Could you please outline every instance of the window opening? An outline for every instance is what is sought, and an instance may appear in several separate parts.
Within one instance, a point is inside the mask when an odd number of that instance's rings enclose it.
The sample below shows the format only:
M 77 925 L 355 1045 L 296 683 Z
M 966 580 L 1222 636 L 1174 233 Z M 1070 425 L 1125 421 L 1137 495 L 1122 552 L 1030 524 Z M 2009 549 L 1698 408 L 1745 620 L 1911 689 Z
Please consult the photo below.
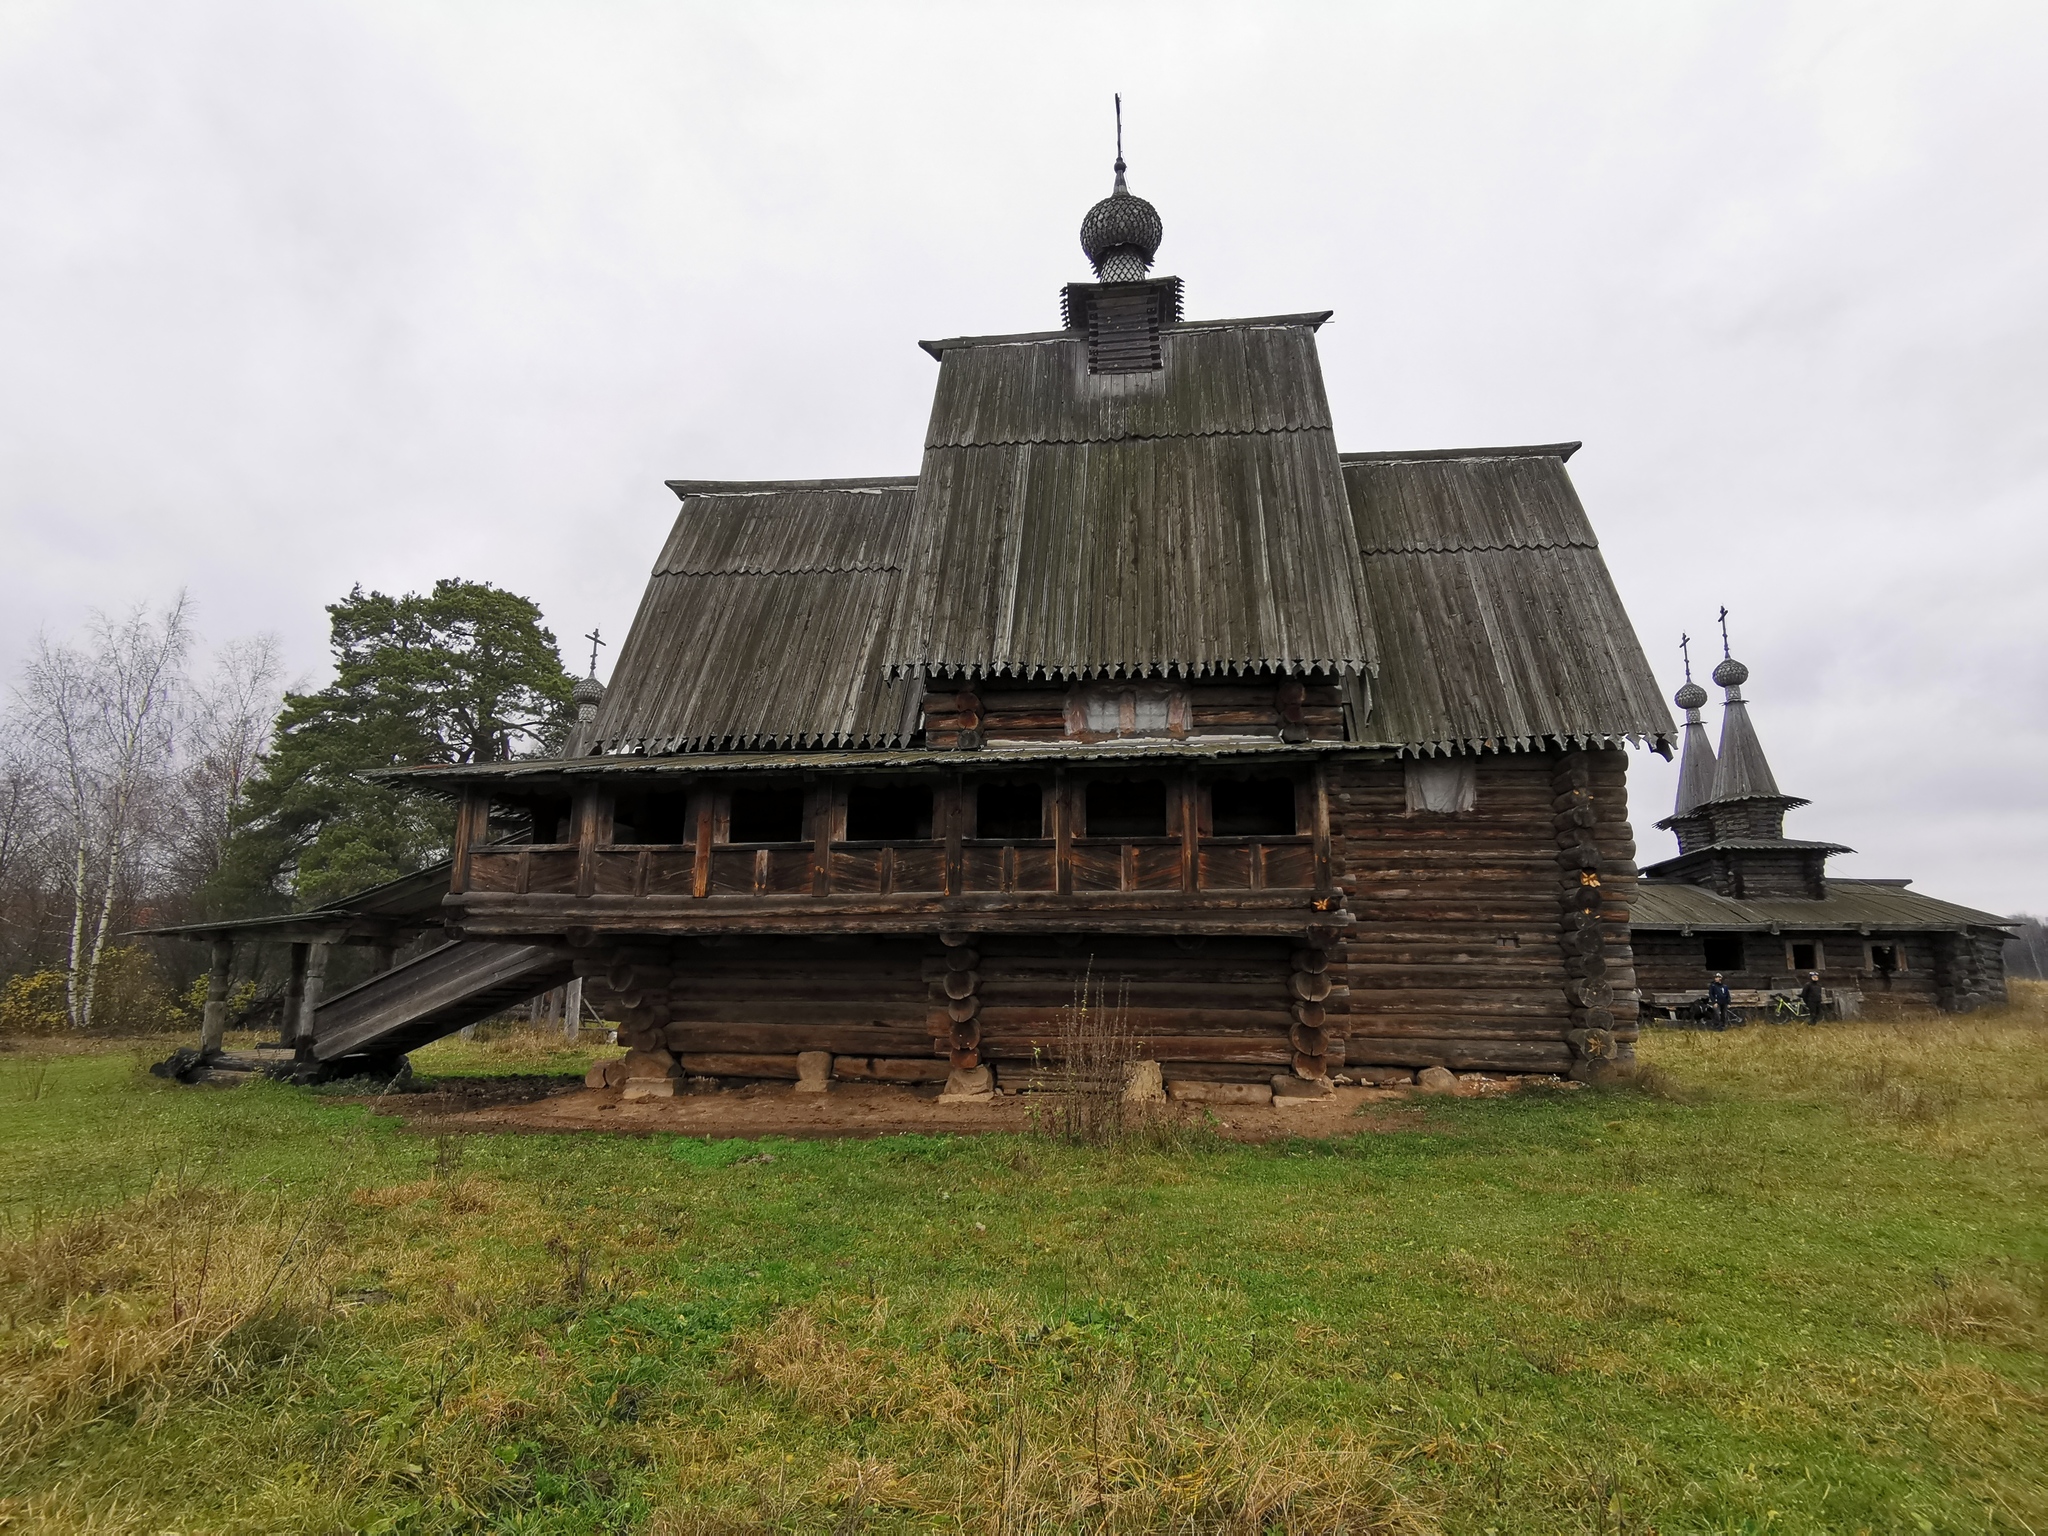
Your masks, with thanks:
M 1870 948 L 1871 968 L 1880 975 L 1888 977 L 1903 969 L 1901 964 L 1898 946 L 1891 944 L 1873 944 Z
M 696 833 L 694 805 L 686 794 L 670 793 L 620 797 L 616 804 L 613 827 L 613 843 L 671 845 L 694 843 Z
M 1804 972 L 1820 969 L 1819 947 L 1815 942 L 1794 942 L 1789 945 L 1791 970 Z
M 1163 780 L 1105 780 L 1088 783 L 1086 790 L 1086 836 L 1100 838 L 1163 837 L 1167 835 L 1167 787 Z
M 1291 780 L 1270 778 L 1216 782 L 1210 786 L 1211 832 L 1218 837 L 1288 836 L 1296 833 L 1295 786 Z
M 761 788 L 734 791 L 732 795 L 728 839 L 732 843 L 791 843 L 804 841 L 805 794 L 801 789 Z
M 531 801 L 525 807 L 530 828 L 529 839 L 534 844 L 565 844 L 571 841 L 571 804 L 567 798 L 547 798 Z
M 1411 759 L 1406 766 L 1405 782 L 1408 813 L 1456 814 L 1473 811 L 1476 804 L 1476 775 L 1474 762 L 1465 758 Z
M 848 789 L 846 835 L 850 841 L 911 841 L 931 838 L 933 823 L 933 796 L 929 786 L 855 786 Z
M 1705 967 L 1709 972 L 1735 973 L 1744 971 L 1744 944 L 1741 935 L 1704 935 L 1703 940 L 1703 955 Z
M 978 785 L 976 791 L 976 836 L 982 839 L 1008 841 L 1036 839 L 1043 836 L 1043 790 L 1038 783 L 985 782 Z

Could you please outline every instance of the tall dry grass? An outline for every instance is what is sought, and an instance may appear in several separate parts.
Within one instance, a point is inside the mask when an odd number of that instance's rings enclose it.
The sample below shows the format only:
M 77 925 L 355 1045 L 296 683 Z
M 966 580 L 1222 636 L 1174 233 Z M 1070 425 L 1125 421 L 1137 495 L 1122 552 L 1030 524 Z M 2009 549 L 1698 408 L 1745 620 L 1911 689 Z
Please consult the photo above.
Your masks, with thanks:
M 1436 1529 L 1430 1515 L 1394 1490 L 1391 1461 L 1367 1437 L 1340 1423 L 1314 1434 L 1232 1408 L 1200 1388 L 1144 1380 L 1132 1355 L 1073 1327 L 1028 1326 L 994 1299 L 966 1304 L 942 1331 L 948 1347 L 910 1349 L 885 1339 L 886 1304 L 865 1308 L 856 1297 L 837 1316 L 828 1305 L 795 1306 L 732 1341 L 733 1372 L 800 1414 L 840 1424 L 861 1420 L 907 1436 L 919 1448 L 914 1469 L 881 1454 L 781 1468 L 754 1484 L 762 1500 L 750 1509 L 671 1511 L 653 1527 L 669 1536 L 751 1528 L 754 1520 L 786 1527 L 814 1511 L 823 1530 L 905 1518 L 1000 1533 L 1083 1529 L 1108 1533 L 1172 1530 L 1243 1536 L 1421 1532 Z
M 1049 1098 L 1049 1112 L 1043 1123 L 1052 1134 L 1079 1144 L 1107 1147 L 1121 1143 L 1132 1119 L 1125 1091 L 1141 1049 L 1129 1019 L 1127 981 L 1118 983 L 1113 999 L 1107 982 L 1094 979 L 1091 965 L 1082 978 L 1073 1000 L 1058 1016 L 1051 1069 L 1040 1076 Z
M 106 1413 L 126 1409 L 147 1423 L 181 1393 L 234 1391 L 300 1349 L 328 1314 L 331 1242 L 323 1205 L 298 1198 L 231 1194 L 208 1188 L 168 1186 L 118 1208 L 57 1223 L 0 1244 L 0 1465 L 18 1464 L 58 1436 Z
M 1932 1151 L 1983 1153 L 2014 1137 L 2048 1134 L 2048 982 L 2015 981 L 2008 1004 L 1964 1015 L 1921 1013 L 1813 1026 L 1760 1024 L 1729 1032 L 1651 1031 L 1639 1047 L 1649 1084 L 1679 1095 L 1728 1091 L 1778 1098 L 1800 1098 L 1840 1105 L 1858 1122 L 1913 1139 Z

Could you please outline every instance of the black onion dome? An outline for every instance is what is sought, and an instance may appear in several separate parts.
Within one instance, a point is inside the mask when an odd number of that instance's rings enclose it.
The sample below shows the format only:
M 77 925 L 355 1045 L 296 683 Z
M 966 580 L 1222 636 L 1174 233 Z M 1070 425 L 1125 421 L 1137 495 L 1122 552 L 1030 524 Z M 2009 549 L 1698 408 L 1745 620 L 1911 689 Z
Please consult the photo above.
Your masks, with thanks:
M 576 681 L 572 690 L 572 700 L 579 707 L 586 705 L 595 706 L 601 703 L 605 695 L 605 686 L 592 675 Z
M 1724 688 L 1738 687 L 1749 678 L 1749 669 L 1742 663 L 1730 657 L 1724 660 L 1716 666 L 1712 674 L 1712 679 L 1715 684 Z
M 1152 203 L 1129 192 L 1124 181 L 1125 163 L 1120 157 L 1115 163 L 1116 180 L 1111 196 L 1096 203 L 1085 216 L 1080 231 L 1080 245 L 1100 277 L 1114 253 L 1131 252 L 1144 269 L 1150 267 L 1163 237 L 1163 223 Z
M 1700 708 L 1708 702 L 1709 696 L 1703 687 L 1689 679 L 1674 696 L 1674 701 L 1681 709 L 1692 710 Z

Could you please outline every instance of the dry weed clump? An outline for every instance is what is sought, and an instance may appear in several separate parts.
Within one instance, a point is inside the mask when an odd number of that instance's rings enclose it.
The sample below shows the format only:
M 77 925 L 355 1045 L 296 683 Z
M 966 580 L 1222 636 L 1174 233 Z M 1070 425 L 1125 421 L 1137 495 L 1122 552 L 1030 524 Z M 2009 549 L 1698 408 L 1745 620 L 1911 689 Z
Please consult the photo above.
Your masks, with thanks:
M 1392 1462 L 1348 1426 L 1316 1433 L 1230 1410 L 1198 1387 L 1142 1380 L 1134 1357 L 1071 1326 L 1029 1327 L 995 1307 L 966 1308 L 943 1330 L 944 1341 L 905 1346 L 874 1335 L 860 1343 L 821 1309 L 799 1305 L 733 1342 L 736 1371 L 803 1413 L 839 1423 L 865 1419 L 907 1434 L 924 1468 L 910 1473 L 880 1457 L 855 1467 L 834 1460 L 777 1474 L 803 1484 L 783 1491 L 786 1502 L 858 1521 L 866 1511 L 945 1520 L 961 1528 L 1015 1532 L 1078 1528 L 1107 1532 L 1310 1533 L 1422 1532 L 1435 1526 L 1392 1485 Z M 672 1511 L 654 1529 L 678 1533 L 732 1528 L 721 1515 Z
M 19 1462 L 61 1432 L 125 1404 L 146 1421 L 162 1413 L 177 1392 L 232 1390 L 294 1353 L 329 1313 L 332 1245 L 322 1205 L 190 1188 L 167 1188 L 110 1211 L 70 1220 L 0 1247 L 0 1292 L 7 1316 L 0 1351 L 0 1459 Z
M 2041 1350 L 2048 1347 L 2048 1285 L 2031 1295 L 2000 1279 L 1977 1276 L 1952 1277 L 1936 1274 L 1933 1292 L 1908 1311 L 1907 1320 L 1950 1342 L 1970 1342 L 2008 1348 Z

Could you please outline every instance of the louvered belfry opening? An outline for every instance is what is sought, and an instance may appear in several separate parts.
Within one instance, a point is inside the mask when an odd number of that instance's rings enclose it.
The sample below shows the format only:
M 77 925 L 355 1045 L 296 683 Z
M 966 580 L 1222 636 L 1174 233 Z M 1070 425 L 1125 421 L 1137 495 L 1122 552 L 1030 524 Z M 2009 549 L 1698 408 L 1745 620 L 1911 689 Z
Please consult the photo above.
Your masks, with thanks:
M 1084 332 L 1087 341 L 1089 373 L 1102 375 L 1156 372 L 1162 368 L 1161 329 L 1182 319 L 1182 283 L 1176 277 L 1140 281 L 1067 285 L 1062 294 L 1062 313 L 1066 329 Z

